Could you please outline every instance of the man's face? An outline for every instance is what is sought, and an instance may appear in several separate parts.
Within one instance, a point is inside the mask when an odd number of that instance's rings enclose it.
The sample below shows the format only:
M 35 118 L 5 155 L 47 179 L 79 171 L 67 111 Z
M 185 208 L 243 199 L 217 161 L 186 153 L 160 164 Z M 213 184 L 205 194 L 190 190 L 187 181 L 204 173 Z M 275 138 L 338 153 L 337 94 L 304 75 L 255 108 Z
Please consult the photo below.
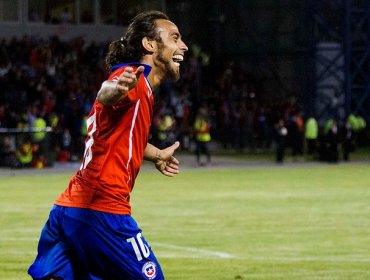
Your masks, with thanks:
M 180 64 L 183 60 L 184 54 L 188 49 L 185 43 L 182 41 L 181 36 L 176 25 L 170 21 L 161 19 L 156 21 L 157 26 L 157 30 L 162 40 L 162 42 L 158 44 L 158 51 L 155 56 L 154 61 L 157 67 L 161 68 L 166 74 L 166 76 L 176 81 L 180 78 Z

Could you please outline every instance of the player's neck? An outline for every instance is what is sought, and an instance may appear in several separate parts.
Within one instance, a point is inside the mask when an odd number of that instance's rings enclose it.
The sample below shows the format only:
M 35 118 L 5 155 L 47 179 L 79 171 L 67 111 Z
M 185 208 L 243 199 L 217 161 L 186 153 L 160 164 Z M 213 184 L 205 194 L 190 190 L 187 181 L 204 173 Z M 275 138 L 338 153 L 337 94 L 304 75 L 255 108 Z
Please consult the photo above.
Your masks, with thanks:
M 156 72 L 152 70 L 148 76 L 148 80 L 153 90 L 154 90 L 161 84 L 163 80 L 161 76 L 155 73 Z
M 152 67 L 152 68 L 147 78 L 150 84 L 152 89 L 154 90 L 159 87 L 160 84 L 164 81 L 165 77 L 162 69 L 158 68 L 153 61 L 152 56 L 151 56 L 147 55 L 149 56 L 144 56 L 140 62 L 144 64 L 146 64 Z

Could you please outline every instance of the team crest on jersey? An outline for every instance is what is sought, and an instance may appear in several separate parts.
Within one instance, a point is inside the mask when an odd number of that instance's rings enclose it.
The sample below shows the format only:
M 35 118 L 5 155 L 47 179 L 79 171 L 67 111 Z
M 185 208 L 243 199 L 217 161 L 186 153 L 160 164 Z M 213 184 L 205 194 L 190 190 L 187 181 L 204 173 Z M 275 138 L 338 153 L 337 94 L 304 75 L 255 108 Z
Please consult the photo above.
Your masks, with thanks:
M 157 274 L 156 264 L 152 262 L 147 262 L 143 265 L 142 270 L 143 275 L 149 280 L 154 279 L 156 279 L 155 278 Z

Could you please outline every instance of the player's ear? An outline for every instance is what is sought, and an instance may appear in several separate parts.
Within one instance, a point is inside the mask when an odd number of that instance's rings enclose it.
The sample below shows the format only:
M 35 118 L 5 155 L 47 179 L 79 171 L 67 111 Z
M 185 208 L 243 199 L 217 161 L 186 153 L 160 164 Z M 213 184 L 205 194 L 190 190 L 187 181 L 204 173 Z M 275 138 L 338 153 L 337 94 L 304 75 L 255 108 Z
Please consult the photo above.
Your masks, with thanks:
M 149 37 L 144 37 L 142 40 L 142 45 L 146 51 L 147 50 L 150 53 L 154 53 L 157 49 L 157 42 L 154 40 L 147 38 Z

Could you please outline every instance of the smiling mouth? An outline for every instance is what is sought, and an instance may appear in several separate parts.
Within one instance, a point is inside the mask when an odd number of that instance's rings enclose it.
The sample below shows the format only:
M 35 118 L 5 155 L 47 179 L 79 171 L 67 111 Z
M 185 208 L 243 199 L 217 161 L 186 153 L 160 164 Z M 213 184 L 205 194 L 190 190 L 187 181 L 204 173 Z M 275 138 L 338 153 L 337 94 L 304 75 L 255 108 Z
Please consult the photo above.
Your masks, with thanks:
M 181 55 L 177 54 L 179 55 L 174 55 L 172 59 L 173 59 L 174 64 L 179 67 L 180 65 L 180 61 L 181 63 L 184 59 L 183 55 Z

